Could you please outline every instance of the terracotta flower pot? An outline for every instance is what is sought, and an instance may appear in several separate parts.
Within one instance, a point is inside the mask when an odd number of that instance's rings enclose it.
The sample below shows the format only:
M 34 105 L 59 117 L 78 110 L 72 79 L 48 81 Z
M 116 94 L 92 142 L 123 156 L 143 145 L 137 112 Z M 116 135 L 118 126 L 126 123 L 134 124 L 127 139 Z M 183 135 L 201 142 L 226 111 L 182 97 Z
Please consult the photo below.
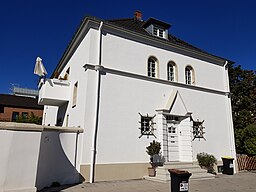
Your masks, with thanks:
M 156 172 L 155 168 L 149 167 L 148 170 L 149 177 L 155 177 L 156 176 Z

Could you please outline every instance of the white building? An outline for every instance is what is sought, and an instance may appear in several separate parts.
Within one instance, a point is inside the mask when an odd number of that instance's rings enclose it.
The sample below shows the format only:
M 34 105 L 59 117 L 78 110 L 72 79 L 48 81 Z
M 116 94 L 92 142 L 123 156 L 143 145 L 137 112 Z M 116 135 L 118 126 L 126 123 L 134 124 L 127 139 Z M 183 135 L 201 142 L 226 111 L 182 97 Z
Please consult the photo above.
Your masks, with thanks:
M 134 19 L 104 20 L 86 16 L 72 39 L 50 79 L 42 82 L 39 95 L 39 103 L 45 106 L 43 124 L 48 125 L 58 125 L 68 127 L 84 127 L 84 133 L 80 134 L 77 156 L 74 165 L 86 180 L 95 181 L 104 180 L 142 178 L 147 172 L 149 157 L 146 152 L 146 148 L 153 139 L 162 143 L 162 153 L 166 162 L 191 162 L 196 161 L 196 155 L 201 152 L 212 154 L 220 161 L 222 156 L 230 156 L 235 157 L 234 133 L 232 119 L 227 66 L 229 60 L 207 53 L 171 35 L 171 29 L 169 24 L 152 18 L 142 22 L 140 13 L 136 11 Z

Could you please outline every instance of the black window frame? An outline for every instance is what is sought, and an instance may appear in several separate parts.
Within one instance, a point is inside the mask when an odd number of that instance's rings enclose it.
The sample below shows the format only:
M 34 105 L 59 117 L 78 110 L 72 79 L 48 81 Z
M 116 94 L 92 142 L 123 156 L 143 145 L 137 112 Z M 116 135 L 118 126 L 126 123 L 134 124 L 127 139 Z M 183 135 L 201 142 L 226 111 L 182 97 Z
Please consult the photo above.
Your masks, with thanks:
M 12 117 L 11 121 L 14 122 L 16 122 L 19 117 L 19 112 L 15 111 L 12 112 Z

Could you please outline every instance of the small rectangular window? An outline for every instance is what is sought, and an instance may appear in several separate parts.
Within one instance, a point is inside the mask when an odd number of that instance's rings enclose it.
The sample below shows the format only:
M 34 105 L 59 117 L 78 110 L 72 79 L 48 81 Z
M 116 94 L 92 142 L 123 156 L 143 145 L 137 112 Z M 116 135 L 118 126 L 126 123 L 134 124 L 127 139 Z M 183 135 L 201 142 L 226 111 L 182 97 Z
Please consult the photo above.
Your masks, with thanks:
M 153 35 L 158 36 L 158 30 L 154 25 L 153 28 Z
M 174 133 L 175 135 L 176 131 L 176 127 L 171 127 L 173 126 L 169 127 L 168 128 L 168 132 L 170 133 Z
M 72 107 L 75 107 L 77 103 L 77 95 L 78 87 L 78 83 L 77 81 L 74 85 L 73 94 L 73 98 Z
M 27 119 L 28 117 L 28 112 L 22 112 L 22 117 L 23 119 Z
M 164 38 L 164 29 L 158 26 L 153 26 L 153 30 L 152 34 L 155 36 L 159 36 L 158 37 Z
M 12 122 L 16 122 L 16 120 L 17 120 L 19 116 L 19 112 L 13 112 L 12 115 Z
M 174 121 L 180 121 L 179 117 L 178 116 L 168 115 L 167 114 L 166 119 L 167 123 L 172 123 Z
M 2 105 L 0 105 L 0 113 L 4 113 L 4 106 Z
M 164 30 L 159 28 L 159 37 L 163 37 L 164 31 Z

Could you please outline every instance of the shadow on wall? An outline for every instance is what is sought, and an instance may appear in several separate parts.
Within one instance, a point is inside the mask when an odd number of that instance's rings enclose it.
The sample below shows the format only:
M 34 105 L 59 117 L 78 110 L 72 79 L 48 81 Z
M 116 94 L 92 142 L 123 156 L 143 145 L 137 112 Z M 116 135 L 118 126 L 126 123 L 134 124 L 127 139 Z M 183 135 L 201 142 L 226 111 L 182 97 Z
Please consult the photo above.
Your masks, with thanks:
M 76 163 L 77 150 L 78 140 L 78 133 L 61 133 L 57 131 L 44 131 L 41 136 L 40 149 L 39 155 L 37 172 L 36 181 L 36 186 L 38 190 L 39 190 L 45 187 L 49 187 L 54 184 L 59 183 L 60 185 L 69 184 L 81 183 L 84 179 L 79 172 L 75 169 Z

